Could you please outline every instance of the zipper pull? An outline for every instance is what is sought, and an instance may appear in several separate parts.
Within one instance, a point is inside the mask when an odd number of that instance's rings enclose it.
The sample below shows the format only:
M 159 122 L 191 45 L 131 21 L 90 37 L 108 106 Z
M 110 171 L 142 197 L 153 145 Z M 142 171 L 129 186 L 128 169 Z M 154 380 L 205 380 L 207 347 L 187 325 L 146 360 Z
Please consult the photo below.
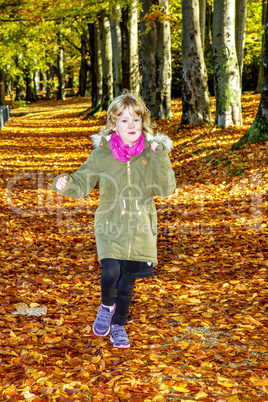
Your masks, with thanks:
M 130 162 L 127 162 L 127 174 L 130 176 L 131 175 Z

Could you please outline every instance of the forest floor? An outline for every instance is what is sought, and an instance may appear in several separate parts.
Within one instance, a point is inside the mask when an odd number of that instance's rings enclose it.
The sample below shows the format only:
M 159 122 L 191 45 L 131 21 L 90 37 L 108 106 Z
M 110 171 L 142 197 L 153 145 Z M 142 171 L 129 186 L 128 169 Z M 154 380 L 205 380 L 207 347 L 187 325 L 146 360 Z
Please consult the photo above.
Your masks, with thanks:
M 259 102 L 259 95 L 246 94 L 242 98 L 244 126 L 221 129 L 210 126 L 180 127 L 181 100 L 173 100 L 174 117 L 157 122 L 158 129 L 170 135 L 175 145 L 171 157 L 177 179 L 177 191 L 170 197 L 163 200 L 156 198 L 159 220 L 159 262 L 153 278 L 137 281 L 126 327 L 132 347 L 126 350 L 113 348 L 108 337 L 103 339 L 93 335 L 92 327 L 100 301 L 100 268 L 97 260 L 93 224 L 94 213 L 98 203 L 98 188 L 86 199 L 72 200 L 58 196 L 51 189 L 52 178 L 59 173 L 72 172 L 83 163 L 92 149 L 91 134 L 97 133 L 106 121 L 104 111 L 89 120 L 83 120 L 81 113 L 89 106 L 89 100 L 76 98 L 63 101 L 40 101 L 12 111 L 12 117 L 0 133 L 0 215 L 1 256 L 0 303 L 0 401 L 129 401 L 133 402 L 166 401 L 268 402 L 268 396 L 268 272 L 268 193 L 268 144 L 251 145 L 240 151 L 231 152 L 230 148 L 247 130 L 254 118 Z M 212 111 L 216 104 L 212 98 Z

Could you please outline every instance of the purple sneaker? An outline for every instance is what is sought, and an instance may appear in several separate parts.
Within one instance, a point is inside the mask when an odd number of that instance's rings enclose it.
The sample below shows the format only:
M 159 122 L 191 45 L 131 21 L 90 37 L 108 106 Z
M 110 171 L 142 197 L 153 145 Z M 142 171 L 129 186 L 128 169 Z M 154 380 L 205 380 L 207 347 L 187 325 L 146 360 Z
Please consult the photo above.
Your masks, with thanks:
M 115 304 L 111 307 L 107 307 L 102 304 L 101 304 L 98 310 L 97 316 L 94 322 L 93 327 L 93 331 L 95 335 L 103 337 L 104 336 L 108 335 L 108 334 L 110 330 L 110 326 L 112 318 L 115 312 Z
M 128 336 L 125 330 L 124 326 L 116 325 L 116 324 L 111 326 L 110 341 L 113 343 L 114 347 L 123 348 L 129 348 L 130 346 L 130 344 Z

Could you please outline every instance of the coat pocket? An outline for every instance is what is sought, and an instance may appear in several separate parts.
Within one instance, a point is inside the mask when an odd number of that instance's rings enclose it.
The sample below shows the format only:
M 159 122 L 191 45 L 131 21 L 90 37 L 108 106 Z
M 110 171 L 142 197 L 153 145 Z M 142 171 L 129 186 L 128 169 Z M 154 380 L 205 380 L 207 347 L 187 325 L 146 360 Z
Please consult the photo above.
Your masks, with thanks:
M 111 230 L 113 225 L 112 220 L 113 214 L 113 210 L 109 209 L 105 210 L 97 210 L 95 216 L 94 226 L 95 230 L 95 234 L 100 235 L 107 235 L 111 234 Z

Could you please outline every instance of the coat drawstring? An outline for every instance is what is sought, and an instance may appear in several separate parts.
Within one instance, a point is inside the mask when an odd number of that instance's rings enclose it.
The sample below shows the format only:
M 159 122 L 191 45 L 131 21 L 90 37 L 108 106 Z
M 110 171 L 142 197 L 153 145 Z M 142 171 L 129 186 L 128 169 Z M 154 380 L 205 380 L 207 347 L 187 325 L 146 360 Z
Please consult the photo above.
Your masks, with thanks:
M 136 200 L 136 208 L 138 212 L 138 215 L 141 215 L 142 213 L 139 209 L 138 204 L 138 200 Z
M 124 198 L 123 201 L 123 209 L 121 214 L 124 215 L 126 212 L 126 204 Z

